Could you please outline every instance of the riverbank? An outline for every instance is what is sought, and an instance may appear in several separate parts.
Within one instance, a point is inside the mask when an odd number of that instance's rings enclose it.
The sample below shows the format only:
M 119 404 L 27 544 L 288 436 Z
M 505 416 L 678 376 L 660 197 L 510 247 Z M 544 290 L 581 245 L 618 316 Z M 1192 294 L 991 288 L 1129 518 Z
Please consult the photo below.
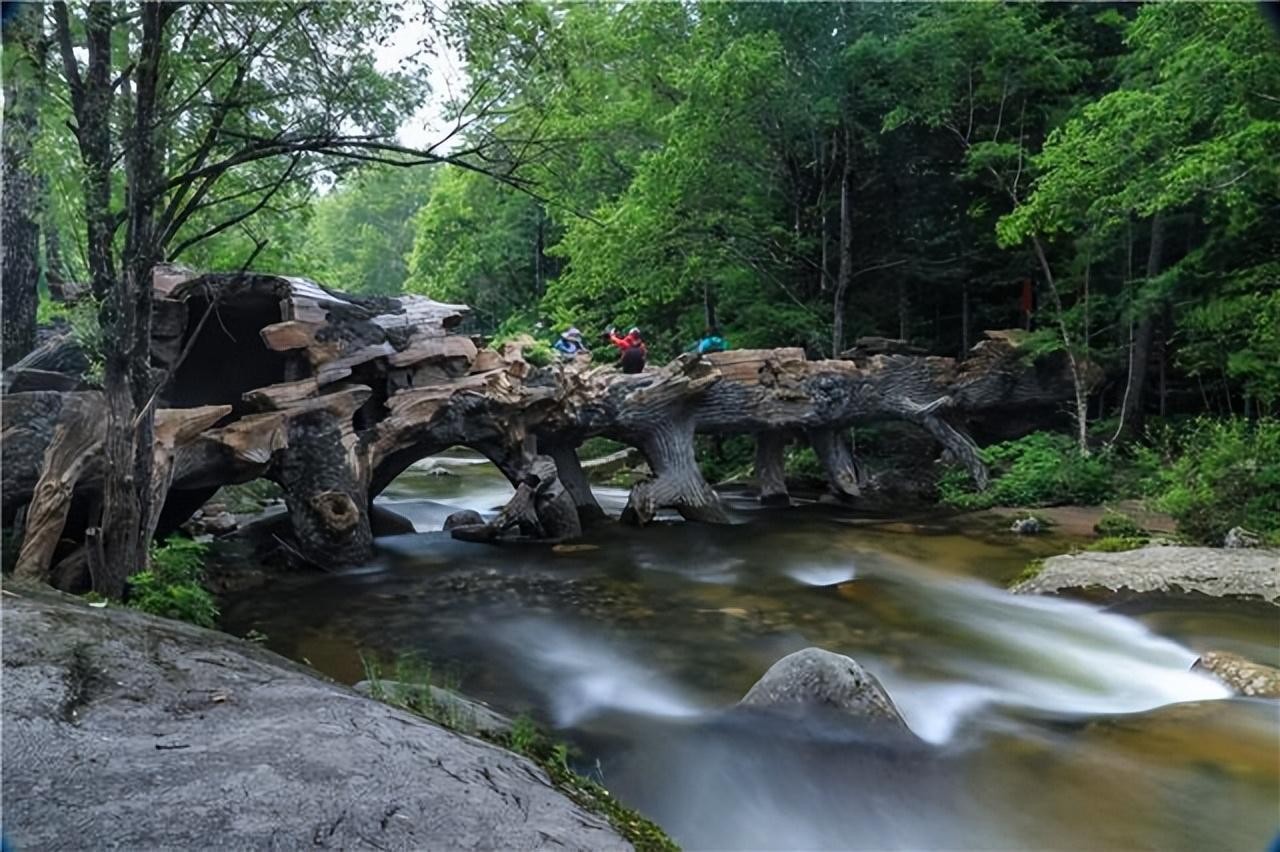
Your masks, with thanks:
M 325 848 L 413 848 L 630 849 L 608 821 L 569 800 L 540 767 L 523 757 L 436 725 L 321 678 L 308 669 L 234 637 L 118 608 L 98 608 L 52 593 L 8 584 L 0 608 L 5 637 L 3 727 L 5 833 L 20 848 L 45 848 L 68 842 L 67 827 L 76 826 L 77 843 L 103 848 L 250 848 L 313 845 Z

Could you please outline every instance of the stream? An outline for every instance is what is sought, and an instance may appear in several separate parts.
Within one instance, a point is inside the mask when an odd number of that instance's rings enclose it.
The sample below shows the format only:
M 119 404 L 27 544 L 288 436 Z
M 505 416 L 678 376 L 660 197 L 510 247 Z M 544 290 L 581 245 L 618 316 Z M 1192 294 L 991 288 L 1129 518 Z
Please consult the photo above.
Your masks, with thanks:
M 412 520 L 420 533 L 381 539 L 374 562 L 342 573 L 285 577 L 223 601 L 223 628 L 237 635 L 260 630 L 269 647 L 349 684 L 364 678 L 362 658 L 379 659 L 388 678 L 398 656 L 413 655 L 464 692 L 511 716 L 525 712 L 581 751 L 574 764 L 691 849 L 1265 849 L 1280 828 L 1280 709 L 1275 701 L 1234 698 L 1215 680 L 1188 671 L 1200 650 L 1226 650 L 1280 666 L 1280 609 L 1173 600 L 1112 612 L 1079 602 L 1010 595 L 1001 589 L 1030 559 L 1067 551 L 1074 542 L 1056 536 L 1016 537 L 1005 531 L 1007 521 L 978 517 L 865 518 L 823 503 L 782 510 L 759 510 L 746 495 L 726 495 L 744 522 L 726 527 L 664 522 L 641 530 L 605 524 L 571 547 L 467 544 L 437 532 L 448 513 L 467 507 L 490 515 L 512 492 L 503 478 L 480 458 L 454 452 L 402 475 L 378 501 Z M 868 740 L 855 727 L 825 718 L 804 722 L 724 713 L 781 656 L 811 645 L 850 655 L 877 675 L 922 743 L 917 749 Z M 600 503 L 615 515 L 627 499 L 623 489 L 600 488 Z

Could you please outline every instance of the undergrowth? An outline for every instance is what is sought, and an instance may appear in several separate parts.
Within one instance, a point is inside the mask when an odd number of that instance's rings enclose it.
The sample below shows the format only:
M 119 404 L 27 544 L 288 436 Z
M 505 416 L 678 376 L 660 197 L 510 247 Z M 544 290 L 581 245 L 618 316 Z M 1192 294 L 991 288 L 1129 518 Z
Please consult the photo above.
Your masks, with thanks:
M 943 503 L 962 509 L 983 509 L 998 505 L 1025 506 L 1043 506 L 1070 503 L 1094 505 L 1114 495 L 1114 454 L 1104 450 L 1085 457 L 1080 454 L 1069 436 L 1055 433 L 1037 432 L 1018 439 L 992 445 L 980 451 L 981 458 L 988 466 L 991 476 L 990 486 L 980 492 L 964 469 L 950 466 L 939 479 L 938 488 Z
M 128 578 L 127 606 L 152 614 L 184 621 L 204 627 L 214 627 L 219 614 L 212 595 L 202 584 L 202 570 L 207 548 L 204 544 L 180 537 L 172 537 L 160 545 L 152 544 L 150 568 Z
M 1179 427 L 1163 427 L 1152 430 L 1148 444 L 1135 450 L 1137 464 L 1142 473 L 1141 487 L 1153 506 L 1170 514 L 1177 521 L 1179 533 L 1195 543 L 1221 545 L 1228 530 L 1238 526 L 1255 532 L 1270 543 L 1280 543 L 1280 418 L 1262 418 L 1257 420 L 1200 418 Z

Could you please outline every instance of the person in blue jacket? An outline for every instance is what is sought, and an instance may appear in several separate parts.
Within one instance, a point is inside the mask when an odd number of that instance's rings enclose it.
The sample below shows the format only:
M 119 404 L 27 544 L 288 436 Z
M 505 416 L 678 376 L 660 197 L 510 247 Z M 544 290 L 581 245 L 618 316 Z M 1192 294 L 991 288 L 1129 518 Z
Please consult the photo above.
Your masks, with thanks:
M 719 352 L 726 351 L 729 347 L 727 341 L 722 337 L 718 328 L 714 326 L 710 326 L 705 329 L 702 337 L 691 350 L 699 354 L 704 354 L 710 352 Z
M 576 327 L 572 327 L 562 333 L 552 347 L 564 358 L 570 359 L 589 351 L 583 340 L 581 333 Z

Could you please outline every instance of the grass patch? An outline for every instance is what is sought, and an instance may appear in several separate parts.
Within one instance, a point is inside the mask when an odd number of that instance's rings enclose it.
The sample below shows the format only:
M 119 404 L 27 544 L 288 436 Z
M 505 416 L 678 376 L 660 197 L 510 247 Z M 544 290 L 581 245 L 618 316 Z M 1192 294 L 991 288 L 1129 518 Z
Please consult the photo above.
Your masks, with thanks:
M 1043 559 L 1035 559 L 1030 561 L 1024 566 L 1023 570 L 1008 583 L 1008 587 L 1013 587 L 1025 582 L 1032 580 L 1042 572 L 1045 564 Z
M 395 660 L 391 678 L 383 678 L 381 664 L 375 659 L 361 654 L 361 661 L 371 697 L 415 713 L 453 730 L 472 735 L 478 734 L 475 716 L 458 703 L 441 700 L 432 687 L 457 693 L 459 682 L 456 673 L 436 671 L 430 661 L 416 655 L 402 655 Z
M 657 824 L 619 802 L 601 784 L 574 771 L 568 761 L 576 752 L 565 743 L 551 739 L 526 717 L 519 717 L 510 732 L 503 736 L 492 738 L 494 742 L 528 758 L 543 768 L 556 786 L 575 803 L 606 818 L 615 829 L 641 852 L 670 852 L 680 848 Z
M 1144 536 L 1107 536 L 1098 539 L 1087 546 L 1085 550 L 1093 552 L 1121 552 L 1139 549 L 1149 544 L 1149 539 Z
M 432 683 L 436 673 L 429 662 L 411 655 L 398 657 L 394 666 L 394 679 L 383 679 L 381 664 L 376 659 L 360 654 L 365 676 L 370 685 L 370 697 L 407 710 L 453 730 L 475 736 L 528 758 L 543 768 L 557 788 L 579 806 L 605 817 L 615 829 L 641 852 L 669 852 L 680 849 L 658 825 L 616 800 L 603 785 L 576 772 L 569 761 L 577 753 L 568 744 L 552 739 L 527 716 L 516 717 L 509 730 L 500 733 L 476 729 L 474 719 L 437 700 L 431 688 L 434 684 L 456 692 L 457 678 L 447 679 L 448 685 Z

